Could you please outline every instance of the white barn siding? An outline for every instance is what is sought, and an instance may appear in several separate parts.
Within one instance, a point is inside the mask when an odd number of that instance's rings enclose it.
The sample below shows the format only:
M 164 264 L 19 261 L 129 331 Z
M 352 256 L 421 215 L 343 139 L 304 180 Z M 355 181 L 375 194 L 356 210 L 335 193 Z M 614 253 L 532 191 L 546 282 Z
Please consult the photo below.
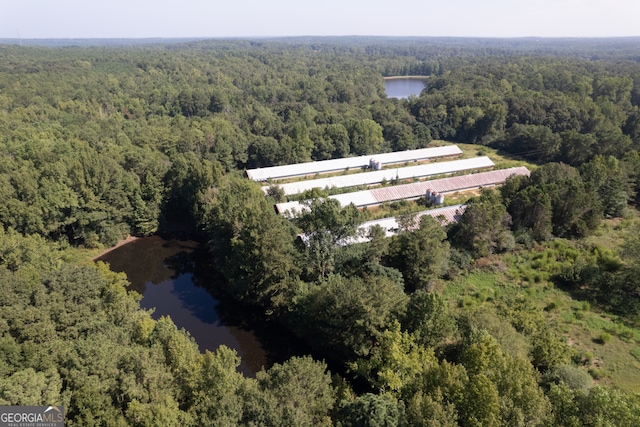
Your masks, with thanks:
M 311 189 L 317 188 L 321 189 L 334 187 L 343 188 L 365 185 L 369 185 L 378 184 L 385 180 L 420 178 L 437 175 L 454 173 L 468 170 L 489 168 L 495 165 L 487 156 L 475 158 L 419 165 L 415 166 L 389 169 L 379 171 L 353 174 L 337 176 L 312 180 L 301 181 L 278 185 L 286 195 L 298 194 Z M 269 186 L 263 186 L 263 192 L 267 193 Z
M 368 167 L 372 158 L 384 165 L 388 165 L 416 161 L 421 161 L 445 157 L 458 156 L 462 154 L 461 148 L 455 146 L 446 146 L 377 154 L 362 156 L 286 165 L 254 169 L 250 169 L 246 171 L 248 177 L 255 181 L 261 181 L 274 180 L 318 174 L 342 171 L 348 169 L 355 169 Z
M 338 200 L 343 207 L 353 203 L 356 207 L 373 206 L 392 201 L 416 199 L 424 195 L 428 189 L 444 194 L 503 184 L 510 175 L 529 175 L 529 170 L 524 166 L 505 169 L 453 177 L 387 187 L 329 196 L 329 198 Z M 308 209 L 305 202 L 287 202 L 276 204 L 277 211 L 282 214 L 288 212 L 294 216 Z
M 367 235 L 371 227 L 378 225 L 384 229 L 387 237 L 394 235 L 398 232 L 400 225 L 395 217 L 390 217 L 366 222 L 360 225 L 358 229 L 358 236 L 353 238 L 346 239 L 340 244 L 345 245 L 368 242 L 370 240 Z M 436 219 L 440 220 L 442 226 L 452 223 L 457 223 L 465 210 L 467 205 L 458 205 L 418 212 L 415 217 L 416 225 L 419 225 L 420 218 L 425 215 L 429 215 Z

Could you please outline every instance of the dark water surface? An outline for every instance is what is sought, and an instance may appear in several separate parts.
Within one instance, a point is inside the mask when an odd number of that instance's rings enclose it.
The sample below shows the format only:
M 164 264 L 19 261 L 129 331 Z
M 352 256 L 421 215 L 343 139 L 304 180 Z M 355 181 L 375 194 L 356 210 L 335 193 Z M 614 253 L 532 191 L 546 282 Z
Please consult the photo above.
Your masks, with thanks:
M 410 78 L 385 78 L 384 81 L 385 91 L 388 98 L 407 98 L 412 95 L 419 96 L 421 92 L 426 86 L 426 79 Z
M 115 249 L 101 256 L 98 260 L 109 263 L 113 271 L 126 273 L 133 289 L 143 295 L 141 306 L 146 309 L 154 309 L 153 318 L 157 319 L 163 316 L 169 316 L 178 327 L 187 330 L 199 345 L 201 351 L 208 350 L 214 351 L 223 344 L 236 350 L 242 361 L 239 370 L 248 376 L 252 376 L 267 364 L 267 353 L 253 331 L 241 323 L 241 310 L 232 306 L 226 306 L 216 299 L 203 287 L 197 285 L 196 275 L 195 253 L 198 249 L 198 243 L 188 240 L 166 239 L 159 236 L 151 236 L 136 240 Z

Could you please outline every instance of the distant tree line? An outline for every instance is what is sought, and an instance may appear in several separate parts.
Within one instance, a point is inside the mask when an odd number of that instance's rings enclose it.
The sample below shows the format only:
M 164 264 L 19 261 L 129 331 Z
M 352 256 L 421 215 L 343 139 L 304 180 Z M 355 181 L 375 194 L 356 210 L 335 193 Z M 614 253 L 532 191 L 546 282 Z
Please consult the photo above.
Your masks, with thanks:
M 224 171 L 423 147 L 435 139 L 486 144 L 538 162 L 560 161 L 576 167 L 598 155 L 622 158 L 639 149 L 639 66 L 628 53 L 632 45 L 612 42 L 618 53 L 616 60 L 583 60 L 587 47 L 578 43 L 572 56 L 561 41 L 526 55 L 533 45 L 513 42 L 498 46 L 488 43 L 436 40 L 426 44 L 413 39 L 391 41 L 365 38 L 320 45 L 313 39 L 264 42 L 226 41 L 164 46 L 148 45 L 138 48 L 47 48 L 4 46 L 0 52 L 0 126 L 2 139 L 0 177 L 3 207 L 0 211 L 0 223 L 26 233 L 35 233 L 87 246 L 112 242 L 128 232 L 152 233 L 163 219 L 170 218 L 182 191 L 172 186 L 183 171 L 169 170 L 184 159 L 218 165 Z M 382 74 L 430 74 L 429 84 L 420 96 L 405 100 L 385 98 Z

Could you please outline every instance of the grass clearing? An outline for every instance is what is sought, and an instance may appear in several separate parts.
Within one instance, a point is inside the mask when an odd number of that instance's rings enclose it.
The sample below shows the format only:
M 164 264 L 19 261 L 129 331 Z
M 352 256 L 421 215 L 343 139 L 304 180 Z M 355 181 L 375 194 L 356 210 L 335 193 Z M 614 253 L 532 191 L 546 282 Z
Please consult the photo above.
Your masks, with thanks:
M 444 297 L 450 301 L 455 310 L 468 310 L 487 304 L 493 304 L 505 298 L 522 298 L 540 309 L 559 335 L 563 336 L 576 353 L 574 360 L 579 360 L 597 382 L 615 387 L 631 393 L 640 393 L 640 330 L 625 324 L 623 318 L 603 312 L 596 302 L 579 298 L 564 290 L 556 287 L 552 280 L 559 272 L 579 260 L 592 262 L 604 268 L 616 269 L 620 264 L 617 250 L 629 228 L 638 219 L 634 218 L 622 224 L 621 220 L 605 220 L 603 236 L 595 236 L 579 241 L 571 241 L 560 239 L 535 245 L 528 249 L 520 245 L 511 253 L 477 260 L 470 273 L 446 283 L 442 291 Z
M 638 393 L 640 385 L 640 358 L 635 357 L 634 350 L 640 357 L 640 349 L 634 344 L 626 342 L 615 336 L 605 331 L 600 332 L 596 329 L 591 329 L 582 324 L 582 323 L 569 325 L 565 335 L 567 339 L 571 339 L 572 345 L 579 353 L 593 355 L 592 361 L 586 365 L 590 369 L 595 369 L 600 377 L 598 381 L 632 393 Z M 592 328 L 598 325 L 597 321 L 591 320 L 589 323 Z M 606 327 L 606 322 L 601 325 Z
M 527 167 L 531 171 L 538 167 L 536 164 L 525 160 L 515 160 L 506 154 L 501 153 L 499 150 L 485 146 L 473 144 L 455 143 L 462 150 L 463 154 L 461 158 L 470 158 L 480 156 L 487 156 L 496 164 L 496 168 L 502 169 L 507 168 L 523 166 Z M 434 141 L 438 143 L 442 141 Z

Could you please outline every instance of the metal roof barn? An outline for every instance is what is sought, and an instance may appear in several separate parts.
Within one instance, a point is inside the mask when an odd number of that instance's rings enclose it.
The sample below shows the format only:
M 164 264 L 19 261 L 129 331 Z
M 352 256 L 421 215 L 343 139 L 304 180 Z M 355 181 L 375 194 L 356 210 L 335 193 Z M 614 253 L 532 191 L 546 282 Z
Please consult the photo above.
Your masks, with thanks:
M 400 228 L 400 225 L 395 217 L 390 217 L 366 222 L 360 225 L 358 229 L 358 236 L 346 239 L 339 244 L 346 245 L 367 242 L 370 240 L 367 235 L 371 227 L 378 225 L 384 229 L 387 237 L 397 234 Z M 467 205 L 462 204 L 452 206 L 429 210 L 418 212 L 415 217 L 415 226 L 418 227 L 421 216 L 428 215 L 440 221 L 442 226 L 452 223 L 458 222 L 460 218 L 466 209 Z
M 372 226 L 379 225 L 384 229 L 386 237 L 394 236 L 400 229 L 400 225 L 395 217 L 391 217 L 365 222 L 358 227 L 357 235 L 354 237 L 349 237 L 338 242 L 338 244 L 343 246 L 358 243 L 363 243 L 371 240 L 367 235 Z M 414 218 L 415 226 L 419 225 L 420 218 L 426 214 L 440 221 L 442 226 L 452 223 L 458 222 L 468 206 L 464 204 L 423 211 L 416 213 Z M 309 245 L 309 235 L 305 234 L 297 235 L 305 244 Z
M 370 190 L 371 198 L 375 200 L 372 205 L 379 204 L 390 201 L 411 199 L 424 196 L 427 190 L 443 194 L 503 184 L 510 175 L 529 175 L 530 171 L 525 167 L 512 168 L 478 173 L 415 183 L 374 189 Z
M 443 174 L 449 174 L 468 170 L 489 168 L 495 165 L 487 156 L 468 159 L 426 164 L 408 167 L 387 169 L 378 171 L 337 176 L 312 180 L 300 181 L 279 185 L 286 195 L 298 194 L 311 189 L 318 188 L 322 189 L 335 187 L 340 188 L 378 184 L 385 180 L 420 178 Z M 269 186 L 262 186 L 263 192 L 267 193 Z
M 424 196 L 427 190 L 432 190 L 444 194 L 503 184 L 510 175 L 530 175 L 529 170 L 525 167 L 510 168 L 479 173 L 400 185 L 329 196 L 329 198 L 338 200 L 343 207 L 347 206 L 352 203 L 357 207 L 376 206 L 386 202 L 415 199 Z M 281 214 L 289 213 L 294 216 L 308 209 L 308 201 L 302 202 L 288 202 L 276 204 L 276 210 Z
M 407 162 L 428 160 L 442 157 L 457 156 L 462 154 L 461 148 L 455 146 L 446 146 L 377 154 L 362 156 L 286 165 L 254 169 L 250 169 L 246 171 L 248 177 L 255 181 L 260 181 L 275 180 L 287 178 L 334 172 L 350 169 L 365 168 L 369 166 L 372 159 L 374 159 L 382 165 L 389 165 Z

